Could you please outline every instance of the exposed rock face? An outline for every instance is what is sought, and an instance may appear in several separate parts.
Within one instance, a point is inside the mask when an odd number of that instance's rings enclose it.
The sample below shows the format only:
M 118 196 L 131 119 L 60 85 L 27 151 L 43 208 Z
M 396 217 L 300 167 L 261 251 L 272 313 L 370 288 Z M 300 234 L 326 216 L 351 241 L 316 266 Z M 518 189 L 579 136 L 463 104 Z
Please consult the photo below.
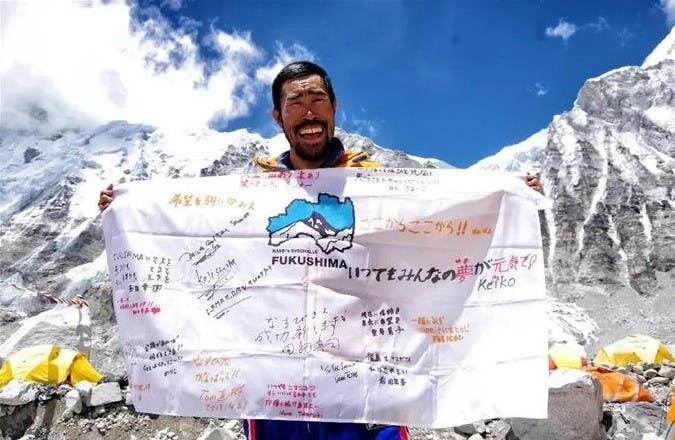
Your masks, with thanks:
M 546 194 L 553 200 L 553 208 L 545 213 L 545 243 L 548 247 L 547 267 L 550 293 L 566 301 L 574 301 L 586 308 L 601 328 L 599 336 L 603 343 L 629 332 L 645 332 L 669 340 L 675 332 L 675 272 L 675 110 L 675 63 L 671 45 L 659 51 L 659 58 L 651 55 L 642 67 L 624 67 L 587 81 L 580 91 L 574 106 L 570 111 L 554 118 L 548 128 L 520 144 L 506 148 L 499 153 L 476 164 L 476 168 L 518 171 L 540 171 Z M 667 39 L 675 40 L 675 29 Z

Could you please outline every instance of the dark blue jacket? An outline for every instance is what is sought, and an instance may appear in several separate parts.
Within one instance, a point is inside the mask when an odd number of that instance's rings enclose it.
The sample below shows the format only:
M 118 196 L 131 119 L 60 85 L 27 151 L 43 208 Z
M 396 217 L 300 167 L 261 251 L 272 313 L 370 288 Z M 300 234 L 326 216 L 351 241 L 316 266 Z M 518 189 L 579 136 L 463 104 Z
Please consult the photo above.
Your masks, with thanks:
M 408 432 L 405 427 L 376 425 L 371 425 L 351 423 L 315 422 L 267 420 L 249 420 L 245 425 L 245 432 L 248 440 L 409 440 Z

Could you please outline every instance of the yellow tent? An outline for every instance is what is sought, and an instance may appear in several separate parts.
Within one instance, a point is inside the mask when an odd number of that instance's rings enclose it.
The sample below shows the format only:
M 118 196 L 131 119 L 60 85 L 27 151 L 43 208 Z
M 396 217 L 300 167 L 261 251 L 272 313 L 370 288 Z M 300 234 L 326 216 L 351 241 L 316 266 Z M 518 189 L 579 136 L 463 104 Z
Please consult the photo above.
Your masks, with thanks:
M 587 364 L 586 356 L 587 357 L 585 350 L 581 345 L 574 343 L 555 343 L 549 347 L 549 357 L 555 368 L 569 368 L 580 369 Z
M 68 379 L 73 384 L 85 379 L 96 384 L 103 376 L 91 366 L 84 354 L 73 350 L 63 349 L 53 345 L 38 345 L 26 348 L 10 356 L 0 368 L 0 386 L 3 386 L 13 378 L 48 384 L 60 384 Z
M 646 362 L 661 363 L 665 360 L 675 361 L 675 359 L 666 346 L 656 339 L 643 335 L 630 335 L 626 337 L 602 348 L 598 352 L 594 360 L 594 364 L 599 365 L 615 365 L 624 366 L 629 363 L 636 364 L 642 362 Z

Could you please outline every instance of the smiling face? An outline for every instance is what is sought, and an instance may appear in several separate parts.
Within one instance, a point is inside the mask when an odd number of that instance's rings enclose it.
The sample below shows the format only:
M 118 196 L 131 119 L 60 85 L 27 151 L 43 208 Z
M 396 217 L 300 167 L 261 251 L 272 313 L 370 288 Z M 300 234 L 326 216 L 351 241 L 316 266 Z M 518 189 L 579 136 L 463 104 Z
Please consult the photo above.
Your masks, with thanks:
M 282 129 L 289 142 L 291 151 L 290 156 L 291 162 L 296 169 L 313 168 L 319 167 L 328 154 L 328 142 L 334 137 L 336 101 L 332 103 L 324 83 L 319 75 L 310 75 L 286 81 L 281 88 L 280 110 L 273 110 L 273 116 Z

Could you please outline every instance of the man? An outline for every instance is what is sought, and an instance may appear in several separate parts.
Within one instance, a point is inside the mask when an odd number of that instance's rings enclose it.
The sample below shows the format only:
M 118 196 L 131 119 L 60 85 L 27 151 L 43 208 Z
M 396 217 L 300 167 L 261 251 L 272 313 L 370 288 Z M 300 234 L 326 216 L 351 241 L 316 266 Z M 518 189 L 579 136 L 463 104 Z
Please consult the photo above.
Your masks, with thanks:
M 341 142 L 334 136 L 337 102 L 331 81 L 325 70 L 316 64 L 304 61 L 290 64 L 283 68 L 272 84 L 273 109 L 272 116 L 282 129 L 290 145 L 290 149 L 275 159 L 255 159 L 256 163 L 265 171 L 344 167 L 377 167 L 381 165 L 369 160 L 365 152 L 345 151 Z M 330 440 L 408 440 L 408 434 L 404 427 L 392 426 L 379 426 L 351 423 L 309 422 L 297 421 L 251 420 L 245 424 L 246 435 L 252 440 L 283 440 L 287 439 Z M 113 200 L 112 185 L 101 192 L 98 206 L 102 212 Z M 542 191 L 538 179 L 528 175 L 526 184 L 538 191 Z

